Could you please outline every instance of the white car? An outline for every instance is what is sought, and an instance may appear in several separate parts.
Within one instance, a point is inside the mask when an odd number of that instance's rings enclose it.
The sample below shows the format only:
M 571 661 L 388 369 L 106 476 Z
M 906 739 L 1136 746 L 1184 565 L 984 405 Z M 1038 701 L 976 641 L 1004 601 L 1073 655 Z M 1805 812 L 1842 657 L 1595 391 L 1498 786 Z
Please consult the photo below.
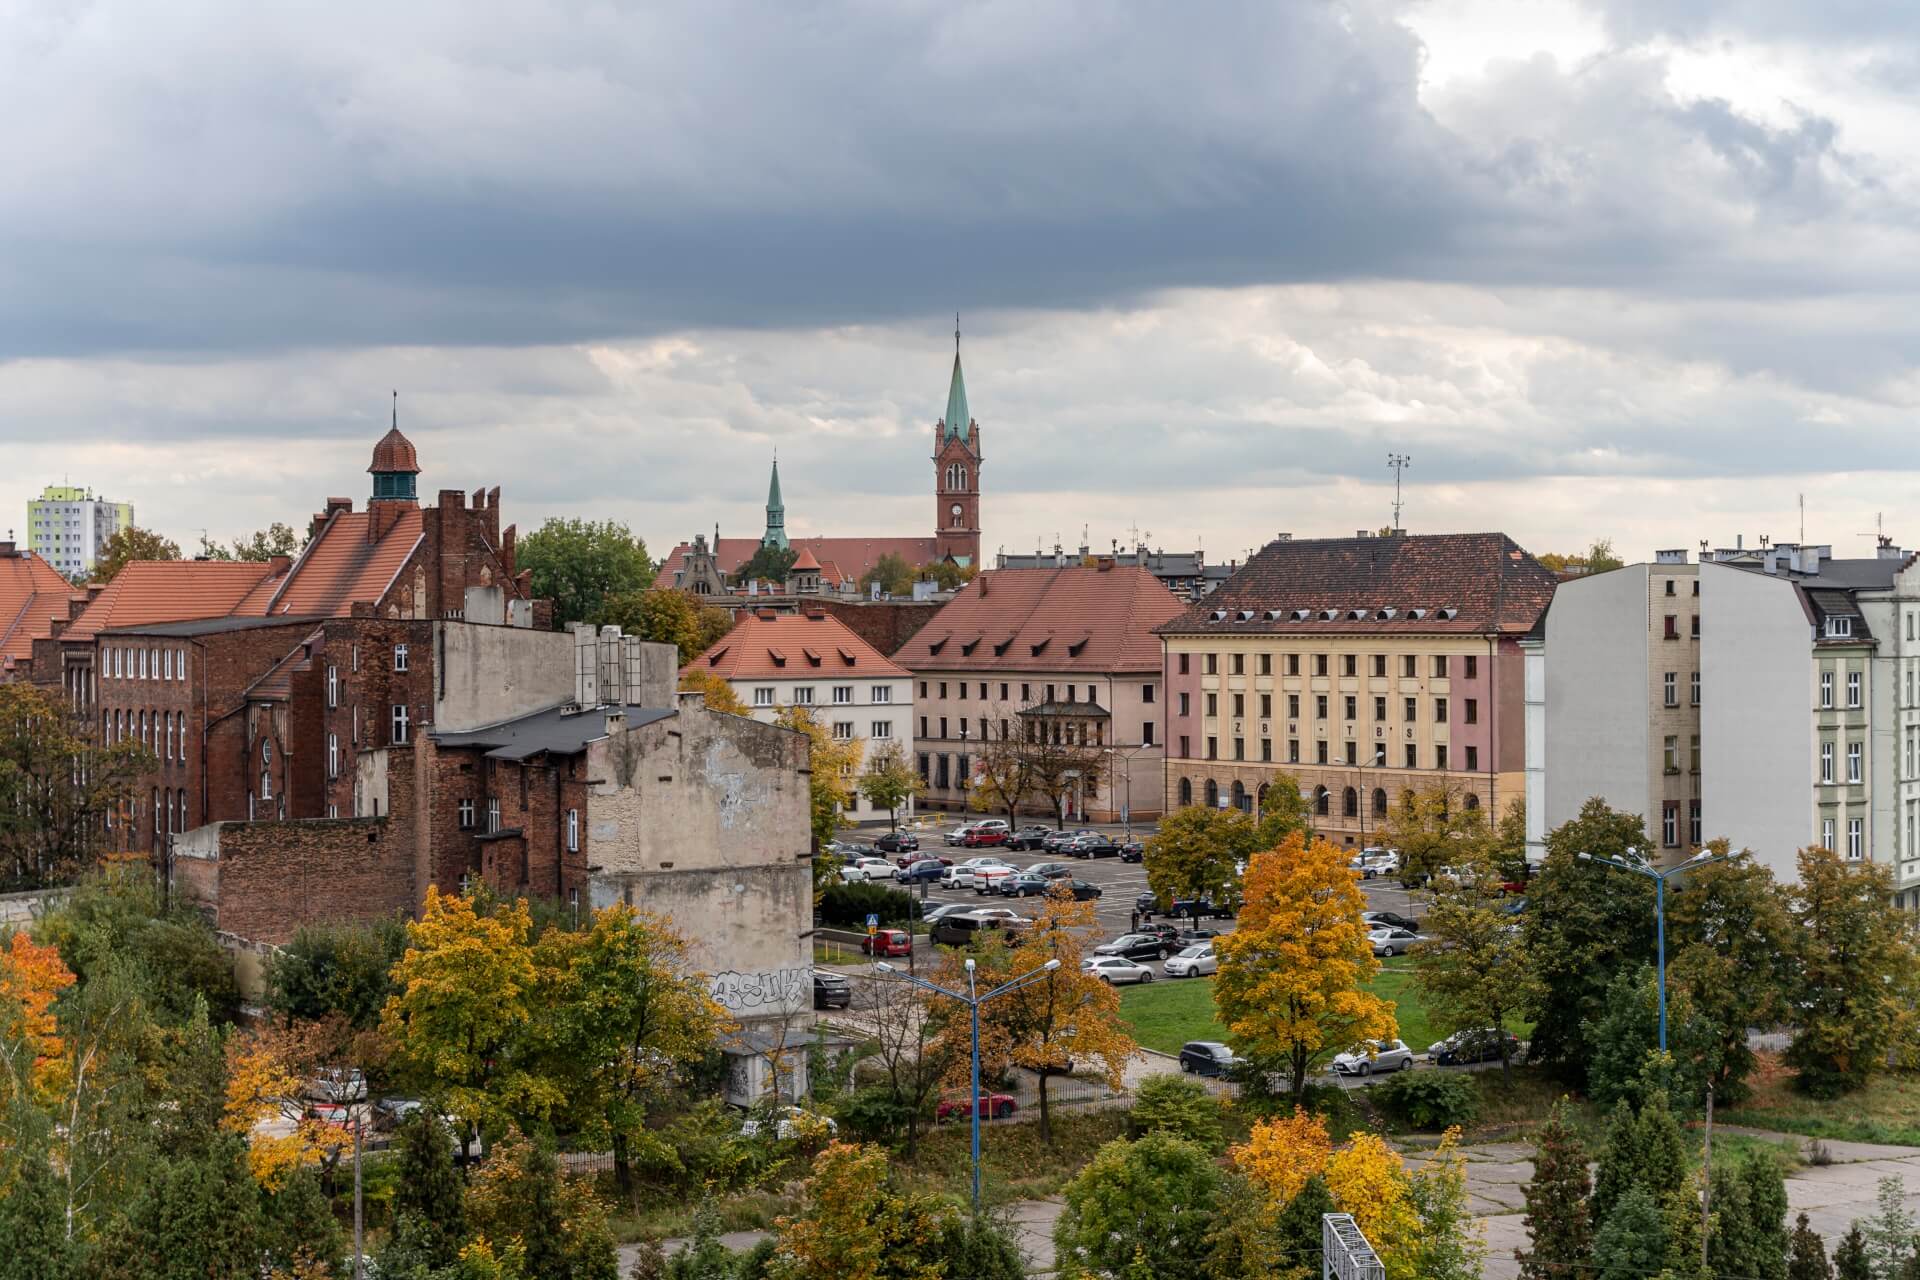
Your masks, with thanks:
M 973 886 L 977 894 L 984 895 L 993 891 L 1008 877 L 1020 873 L 1014 866 L 1004 865 L 977 868 L 973 877 Z
M 1091 957 L 1083 961 L 1083 970 L 1097 976 L 1111 985 L 1145 984 L 1153 981 L 1153 971 L 1147 967 L 1122 957 L 1112 956 Z
M 1423 935 L 1401 928 L 1384 926 L 1371 929 L 1367 935 L 1374 955 L 1378 957 L 1389 957 L 1403 955 L 1414 945 L 1428 940 Z
M 1362 850 L 1360 857 L 1363 865 L 1375 874 L 1388 874 L 1399 870 L 1401 859 L 1399 851 L 1381 847 L 1370 847 Z
M 955 889 L 975 887 L 977 873 L 983 868 L 1000 867 L 1012 871 L 1012 865 L 997 857 L 985 856 L 969 859 L 948 868 L 944 883 Z
M 1365 1077 L 1377 1073 L 1386 1073 L 1411 1068 L 1414 1064 L 1413 1051 L 1401 1041 L 1397 1039 L 1389 1041 L 1368 1041 L 1334 1057 L 1330 1068 L 1337 1074 Z
M 1001 907 L 974 908 L 965 913 L 976 918 L 1000 921 L 1015 927 L 1030 923 L 1027 919 L 1010 908 Z
M 1168 978 L 1183 977 L 1196 977 L 1218 973 L 1218 960 L 1211 943 L 1197 943 L 1186 947 L 1163 963 L 1163 971 Z
M 855 878 L 868 881 L 876 879 L 893 879 L 897 873 L 893 863 L 884 858 L 872 857 L 864 857 L 856 860 L 852 865 L 852 870 L 858 874 Z
M 793 1139 L 797 1131 L 823 1126 L 828 1135 L 837 1135 L 837 1124 L 832 1118 L 817 1115 L 796 1106 L 788 1105 L 779 1109 L 774 1127 L 774 1136 L 781 1140 Z M 750 1117 L 743 1122 L 740 1132 L 741 1137 L 753 1138 L 761 1135 L 763 1130 L 762 1120 Z

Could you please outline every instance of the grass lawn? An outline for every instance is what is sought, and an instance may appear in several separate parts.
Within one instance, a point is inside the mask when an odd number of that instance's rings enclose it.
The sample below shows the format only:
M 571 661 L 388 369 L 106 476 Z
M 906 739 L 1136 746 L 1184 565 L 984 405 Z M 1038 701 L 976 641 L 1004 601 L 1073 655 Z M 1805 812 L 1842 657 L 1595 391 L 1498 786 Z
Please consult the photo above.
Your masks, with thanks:
M 1904 1073 L 1878 1072 L 1863 1089 L 1828 1102 L 1805 1097 L 1793 1090 L 1794 1073 L 1780 1067 L 1774 1054 L 1759 1054 L 1760 1064 L 1749 1081 L 1753 1095 L 1737 1107 L 1719 1107 L 1715 1118 L 1722 1122 L 1822 1138 L 1920 1147 L 1920 1076 Z
M 1216 1019 L 1209 979 L 1165 979 L 1124 990 L 1121 999 L 1121 1013 L 1132 1024 L 1134 1036 L 1144 1047 L 1176 1055 L 1183 1043 L 1195 1039 L 1225 1039 L 1225 1029 Z M 1438 1036 L 1413 981 L 1413 962 L 1402 957 L 1382 962 L 1382 970 L 1367 987 L 1376 994 L 1395 1003 L 1401 1039 L 1417 1052 L 1423 1052 Z

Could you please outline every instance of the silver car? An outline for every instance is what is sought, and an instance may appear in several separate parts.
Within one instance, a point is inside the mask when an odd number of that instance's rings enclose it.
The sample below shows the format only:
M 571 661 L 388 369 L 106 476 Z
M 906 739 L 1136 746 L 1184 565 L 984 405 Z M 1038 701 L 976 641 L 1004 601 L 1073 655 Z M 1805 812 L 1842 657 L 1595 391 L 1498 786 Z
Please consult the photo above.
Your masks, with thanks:
M 1396 1039 L 1389 1041 L 1367 1041 L 1343 1053 L 1336 1055 L 1330 1067 L 1337 1074 L 1364 1077 L 1377 1073 L 1395 1072 L 1414 1066 L 1414 1052 L 1402 1041 Z
M 1197 943 L 1186 947 L 1163 963 L 1163 971 L 1168 978 L 1185 977 L 1197 977 L 1218 973 L 1218 960 L 1211 943 Z
M 1114 986 L 1151 983 L 1153 976 L 1152 969 L 1119 956 L 1100 956 L 1083 960 L 1083 969 Z
M 1368 935 L 1370 945 L 1375 956 L 1388 957 L 1403 955 L 1414 945 L 1427 940 L 1424 936 L 1402 928 L 1388 926 L 1373 928 Z

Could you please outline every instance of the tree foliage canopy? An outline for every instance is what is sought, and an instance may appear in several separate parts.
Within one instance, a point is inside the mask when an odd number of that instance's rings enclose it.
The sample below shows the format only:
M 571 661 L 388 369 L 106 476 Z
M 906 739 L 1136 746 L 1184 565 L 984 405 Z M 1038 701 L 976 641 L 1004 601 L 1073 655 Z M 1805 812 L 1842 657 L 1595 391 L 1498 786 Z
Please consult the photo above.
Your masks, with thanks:
M 93 568 L 92 581 L 110 582 L 126 564 L 135 561 L 176 560 L 182 558 L 179 544 L 153 531 L 135 526 L 117 532 L 101 546 Z
M 515 569 L 530 571 L 533 596 L 554 600 L 555 625 L 563 627 L 577 621 L 600 623 L 608 597 L 645 590 L 654 572 L 644 543 L 620 522 L 550 518 L 541 528 L 519 539 L 515 549 Z

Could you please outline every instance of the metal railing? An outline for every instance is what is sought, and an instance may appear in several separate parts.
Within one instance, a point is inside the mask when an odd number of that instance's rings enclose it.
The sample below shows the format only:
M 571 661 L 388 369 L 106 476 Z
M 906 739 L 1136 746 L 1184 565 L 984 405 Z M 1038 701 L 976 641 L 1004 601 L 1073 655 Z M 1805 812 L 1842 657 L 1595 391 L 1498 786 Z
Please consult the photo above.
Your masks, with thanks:
M 1384 1280 L 1386 1269 L 1350 1214 L 1327 1213 L 1322 1219 L 1323 1280 Z

